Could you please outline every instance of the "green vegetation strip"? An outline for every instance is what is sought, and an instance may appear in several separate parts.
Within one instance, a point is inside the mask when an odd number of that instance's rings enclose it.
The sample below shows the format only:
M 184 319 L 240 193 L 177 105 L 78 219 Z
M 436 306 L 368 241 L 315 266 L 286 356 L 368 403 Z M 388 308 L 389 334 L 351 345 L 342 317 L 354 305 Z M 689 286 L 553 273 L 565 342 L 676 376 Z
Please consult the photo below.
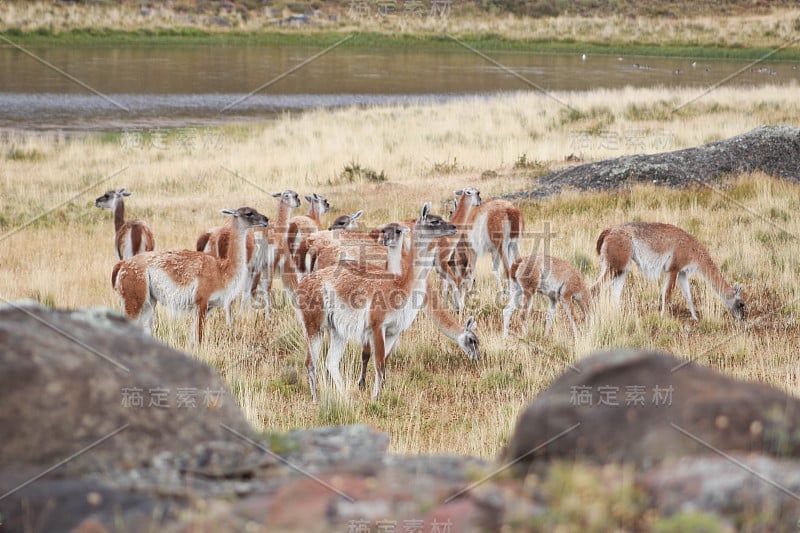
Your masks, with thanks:
M 208 46 L 212 45 L 247 46 L 299 46 L 322 47 L 328 46 L 348 36 L 351 32 L 317 31 L 212 32 L 190 28 L 127 31 L 106 29 L 85 29 L 54 33 L 48 30 L 28 32 L 12 29 L 0 33 L 3 38 L 24 46 L 112 46 L 141 45 L 164 46 Z M 455 35 L 458 40 L 483 51 L 512 51 L 542 53 L 577 53 L 708 58 L 757 59 L 774 52 L 774 49 L 693 45 L 682 43 L 600 43 L 589 41 L 545 41 L 507 38 L 498 34 L 477 34 Z M 342 46 L 352 48 L 403 48 L 459 50 L 463 47 L 446 33 L 412 34 L 368 32 L 357 32 Z M 780 50 L 771 56 L 771 60 L 800 60 L 800 44 Z M 0 46 L 10 46 L 1 42 Z

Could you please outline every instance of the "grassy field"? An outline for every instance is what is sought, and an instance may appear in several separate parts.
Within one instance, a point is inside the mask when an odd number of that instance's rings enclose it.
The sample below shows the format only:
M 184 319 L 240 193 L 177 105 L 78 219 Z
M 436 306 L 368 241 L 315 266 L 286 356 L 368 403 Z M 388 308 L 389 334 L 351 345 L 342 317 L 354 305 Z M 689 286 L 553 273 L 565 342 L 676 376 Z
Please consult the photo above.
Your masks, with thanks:
M 199 232 L 223 222 L 218 210 L 248 204 L 273 217 L 278 205 L 268 194 L 292 187 L 303 195 L 315 191 L 328 197 L 334 209 L 330 217 L 364 208 L 366 227 L 416 215 L 423 201 L 434 201 L 434 211 L 443 213 L 454 189 L 469 185 L 480 189 L 484 198 L 529 188 L 544 171 L 563 167 L 569 154 L 587 161 L 633 153 L 672 150 L 729 137 L 766 123 L 800 124 L 796 87 L 752 90 L 717 89 L 674 114 L 672 108 L 698 95 L 693 91 L 628 90 L 554 94 L 574 109 L 570 111 L 548 96 L 525 93 L 439 105 L 321 111 L 286 116 L 272 123 L 208 130 L 109 134 L 70 138 L 48 135 L 5 136 L 0 143 L 0 234 L 0 298 L 32 298 L 57 307 L 104 306 L 120 308 L 109 282 L 114 260 L 111 212 L 93 207 L 93 200 L 107 189 L 125 186 L 134 193 L 127 201 L 128 216 L 145 218 L 154 230 L 159 250 L 192 247 Z M 703 279 L 692 282 L 700 322 L 691 322 L 685 302 L 677 291 L 668 317 L 658 313 L 659 286 L 645 282 L 636 271 L 629 277 L 621 310 L 601 300 L 575 342 L 562 313 L 550 338 L 543 338 L 544 301 L 539 301 L 528 337 L 501 337 L 503 296 L 497 294 L 487 258 L 479 266 L 477 290 L 466 312 L 477 318 L 484 357 L 473 364 L 421 314 L 388 363 L 386 391 L 377 402 L 355 388 L 360 349 L 352 344 L 342 364 L 350 392 L 342 399 L 324 379 L 320 405 L 312 404 L 303 365 L 305 346 L 299 322 L 279 286 L 274 290 L 275 308 L 269 321 L 257 310 L 246 310 L 229 330 L 220 311 L 212 315 L 203 347 L 188 346 L 189 318 L 157 314 L 156 337 L 216 367 L 228 383 L 253 426 L 269 431 L 362 421 L 389 432 L 393 453 L 464 453 L 493 458 L 509 435 L 519 411 L 573 361 L 598 348 L 628 346 L 655 348 L 690 357 L 733 376 L 769 383 L 794 394 L 800 393 L 797 370 L 798 258 L 800 187 L 757 176 L 732 176 L 725 190 L 670 191 L 645 187 L 612 194 L 566 193 L 545 201 L 520 203 L 530 232 L 553 231 L 550 252 L 577 265 L 590 283 L 599 271 L 593 245 L 601 228 L 634 219 L 678 224 L 705 242 L 728 280 L 743 282 L 749 317 L 736 325 Z M 347 166 L 383 173 L 387 181 L 371 180 L 343 172 Z M 520 246 L 526 254 L 533 245 L 533 238 Z
M 26 45 L 135 44 L 298 44 L 321 45 L 354 32 L 359 36 L 347 46 L 457 46 L 447 35 L 456 36 L 483 50 L 581 51 L 594 53 L 756 58 L 777 48 L 783 49 L 773 59 L 797 59 L 799 53 L 800 10 L 790 4 L 758 10 L 744 6 L 722 15 L 680 9 L 674 14 L 644 9 L 636 17 L 621 11 L 590 10 L 578 16 L 568 9 L 558 16 L 537 18 L 511 15 L 495 9 L 489 13 L 457 2 L 448 17 L 410 16 L 398 12 L 388 16 L 378 16 L 374 9 L 367 15 L 348 13 L 347 5 L 325 6 L 321 15 L 312 17 L 309 25 L 277 25 L 277 21 L 292 14 L 289 8 L 279 12 L 254 9 L 247 12 L 208 8 L 200 11 L 181 10 L 179 5 L 142 10 L 138 4 L 61 4 L 50 2 L 6 2 L 0 3 L 0 35 Z

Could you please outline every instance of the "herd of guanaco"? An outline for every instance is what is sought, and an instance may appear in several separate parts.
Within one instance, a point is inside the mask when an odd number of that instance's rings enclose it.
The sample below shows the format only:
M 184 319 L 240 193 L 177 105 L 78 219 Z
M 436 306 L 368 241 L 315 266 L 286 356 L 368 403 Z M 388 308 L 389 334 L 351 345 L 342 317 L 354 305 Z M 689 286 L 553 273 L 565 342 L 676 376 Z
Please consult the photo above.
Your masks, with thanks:
M 490 254 L 499 290 L 508 292 L 508 301 L 503 311 L 503 334 L 508 336 L 512 315 L 521 308 L 523 332 L 527 332 L 528 316 L 536 293 L 549 299 L 544 335 L 548 335 L 560 303 L 577 337 L 579 319 L 588 317 L 593 299 L 608 285 L 618 306 L 627 272 L 634 262 L 649 281 L 663 279 L 660 310 L 664 315 L 676 282 L 686 299 L 692 319 L 697 320 L 688 279 L 695 273 L 703 275 L 736 319 L 743 319 L 745 306 L 739 284 L 728 284 L 704 245 L 681 228 L 664 223 L 630 222 L 601 231 L 595 248 L 600 258 L 600 276 L 590 288 L 579 271 L 567 261 L 539 253 L 521 257 L 519 249 L 526 223 L 519 209 L 506 200 L 483 201 L 477 188 L 458 189 L 448 221 L 432 212 L 430 202 L 422 205 L 417 218 L 389 223 L 370 231 L 359 230 L 358 221 L 363 212 L 340 216 L 325 230 L 321 218 L 331 209 L 327 199 L 316 193 L 305 197 L 310 209 L 307 215 L 292 216 L 292 211 L 301 205 L 300 196 L 292 189 L 271 195 L 279 202 L 277 212 L 272 220 L 250 207 L 220 211 L 229 218 L 226 224 L 201 233 L 194 250 L 156 251 L 153 233 L 143 220 L 125 220 L 124 198 L 132 194 L 124 188 L 109 191 L 94 201 L 97 207 L 113 209 L 115 226 L 114 245 L 118 262 L 112 270 L 112 284 L 126 315 L 152 334 L 156 302 L 174 310 L 196 311 L 192 341 L 202 342 L 206 317 L 213 308 L 223 307 L 229 326 L 232 321 L 231 304 L 240 296 L 243 307 L 250 297 L 263 296 L 267 315 L 270 311 L 269 294 L 276 275 L 291 296 L 307 342 L 306 364 L 313 401 L 317 401 L 317 363 L 327 334 L 326 368 L 338 390 L 346 390 L 338 367 L 348 341 L 355 340 L 362 345 L 362 366 L 358 386 L 364 390 L 369 359 L 374 359 L 375 376 L 372 396 L 378 397 L 385 382 L 385 365 L 400 335 L 409 328 L 422 308 L 441 332 L 458 344 L 470 360 L 478 360 L 480 349 L 476 322 L 471 315 L 462 323 L 443 301 L 450 295 L 456 314 L 464 308 L 466 296 L 474 287 L 476 262 L 481 255 Z M 441 278 L 441 295 L 429 278 L 434 269 Z

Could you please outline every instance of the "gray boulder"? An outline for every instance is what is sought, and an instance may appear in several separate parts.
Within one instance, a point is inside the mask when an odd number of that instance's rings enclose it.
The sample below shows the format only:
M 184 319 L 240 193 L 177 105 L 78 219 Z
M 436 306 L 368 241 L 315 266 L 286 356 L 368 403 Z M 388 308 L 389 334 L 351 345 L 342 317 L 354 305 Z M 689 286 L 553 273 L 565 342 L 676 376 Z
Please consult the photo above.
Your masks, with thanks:
M 579 361 L 573 370 L 568 370 L 534 400 L 519 418 L 516 428 L 503 454 L 503 460 L 515 463 L 516 472 L 523 475 L 533 463 L 554 459 L 580 459 L 598 463 L 633 462 L 646 467 L 664 459 L 732 451 L 743 452 L 759 452 L 775 456 L 797 456 L 800 451 L 800 403 L 797 399 L 766 385 L 735 380 L 703 366 L 662 353 L 630 350 L 620 350 L 595 353 Z
M 143 465 L 159 452 L 175 452 L 193 448 L 197 443 L 212 441 L 242 441 L 232 431 L 248 436 L 253 434 L 226 385 L 209 366 L 159 343 L 124 318 L 107 310 L 51 311 L 27 301 L 0 307 L 0 470 L 23 465 L 50 467 L 77 454 L 63 466 L 74 472 Z

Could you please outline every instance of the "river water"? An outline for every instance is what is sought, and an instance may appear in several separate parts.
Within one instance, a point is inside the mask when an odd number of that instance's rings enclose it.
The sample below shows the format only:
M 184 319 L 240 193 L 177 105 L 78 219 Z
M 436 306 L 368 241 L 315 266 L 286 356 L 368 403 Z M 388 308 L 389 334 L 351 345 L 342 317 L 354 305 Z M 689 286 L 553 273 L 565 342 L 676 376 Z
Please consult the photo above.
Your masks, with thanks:
M 561 90 L 632 87 L 708 87 L 726 80 L 725 85 L 744 86 L 798 83 L 800 74 L 795 63 L 775 61 L 750 65 L 748 61 L 654 58 L 520 52 L 487 52 L 485 57 L 467 50 L 379 49 L 337 48 L 309 62 L 322 48 L 262 46 L 198 46 L 48 47 L 19 49 L 6 44 L 0 48 L 0 128 L 20 130 L 120 130 L 133 127 L 183 127 L 270 118 L 287 111 L 355 105 L 437 102 L 478 94 L 490 95 L 506 91 Z

